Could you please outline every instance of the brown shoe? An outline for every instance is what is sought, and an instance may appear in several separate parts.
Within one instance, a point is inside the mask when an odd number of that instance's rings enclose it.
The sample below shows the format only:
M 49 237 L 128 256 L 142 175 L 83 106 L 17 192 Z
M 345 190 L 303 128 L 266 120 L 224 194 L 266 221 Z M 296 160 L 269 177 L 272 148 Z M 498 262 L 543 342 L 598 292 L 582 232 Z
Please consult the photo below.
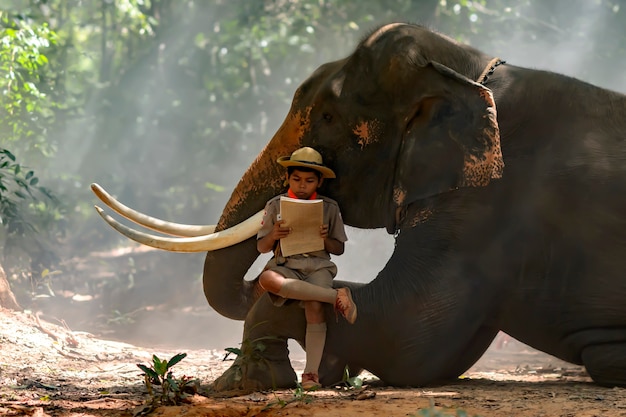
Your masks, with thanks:
M 302 378 L 301 385 L 304 390 L 313 390 L 321 388 L 321 384 L 319 382 L 319 378 L 317 373 L 311 373 L 313 372 L 309 373 L 304 373 L 302 374 Z
M 350 324 L 354 324 L 356 320 L 357 316 L 357 307 L 352 298 L 350 289 L 346 287 L 337 289 L 337 296 L 335 304 L 335 311 L 341 314 Z

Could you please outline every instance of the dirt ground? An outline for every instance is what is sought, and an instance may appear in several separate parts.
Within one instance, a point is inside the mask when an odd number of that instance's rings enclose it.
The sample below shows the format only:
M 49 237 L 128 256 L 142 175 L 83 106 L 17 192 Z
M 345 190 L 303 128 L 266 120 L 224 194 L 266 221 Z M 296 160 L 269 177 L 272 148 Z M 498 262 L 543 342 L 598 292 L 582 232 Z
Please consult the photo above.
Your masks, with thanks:
M 626 416 L 626 389 L 598 387 L 592 383 L 583 368 L 563 362 L 512 340 L 500 347 L 492 346 L 482 359 L 454 384 L 428 388 L 403 388 L 380 386 L 372 375 L 364 374 L 365 386 L 358 390 L 327 388 L 302 395 L 294 390 L 264 392 L 226 398 L 219 398 L 196 394 L 181 406 L 162 406 L 149 413 L 155 416 L 399 416 L 450 416 L 463 415 L 459 410 L 465 411 L 467 416 L 515 416 L 519 417 L 558 416 L 565 417 Z M 0 416 L 120 416 L 147 415 L 145 406 L 149 399 L 138 363 L 150 365 L 153 353 L 162 359 L 170 358 L 182 350 L 154 350 L 120 342 L 101 340 L 86 332 L 79 332 L 38 319 L 29 313 L 0 312 Z M 223 361 L 225 351 L 207 350 L 183 350 L 189 355 L 173 368 L 174 377 L 190 376 L 201 381 L 200 392 L 230 365 L 230 361 Z M 300 373 L 303 367 L 302 356 L 292 360 L 295 371 Z

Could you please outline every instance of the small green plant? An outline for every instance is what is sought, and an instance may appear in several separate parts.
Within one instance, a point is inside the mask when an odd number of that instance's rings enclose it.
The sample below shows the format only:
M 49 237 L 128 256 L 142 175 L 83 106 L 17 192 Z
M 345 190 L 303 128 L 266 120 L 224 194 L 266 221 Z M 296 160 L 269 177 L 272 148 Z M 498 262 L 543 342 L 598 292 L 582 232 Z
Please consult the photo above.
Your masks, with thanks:
M 344 386 L 349 389 L 358 389 L 362 388 L 363 384 L 363 379 L 357 376 L 350 376 L 349 368 L 346 364 L 343 374 L 341 384 L 338 384 Z
M 136 364 L 144 373 L 144 380 L 147 389 L 152 398 L 151 406 L 162 405 L 175 405 L 179 404 L 189 395 L 188 391 L 195 392 L 195 386 L 196 380 L 186 376 L 179 379 L 175 379 L 171 370 L 172 367 L 186 357 L 187 353 L 180 353 L 168 360 L 162 360 L 153 354 L 153 363 L 150 368 L 142 364 Z M 160 386 L 160 394 L 156 393 L 154 386 Z
M 41 273 L 39 279 L 31 278 L 32 282 L 32 293 L 35 294 L 37 288 L 45 289 L 49 296 L 55 297 L 55 294 L 52 288 L 52 278 L 53 276 L 62 274 L 62 271 L 58 270 L 51 271 L 46 267 Z
M 124 313 L 116 309 L 111 312 L 109 318 L 107 318 L 107 324 L 126 325 L 136 323 L 132 316 L 135 312 Z
M 266 368 L 271 374 L 273 381 L 274 379 L 274 374 L 269 361 L 265 358 L 264 353 L 267 348 L 266 341 L 279 340 L 279 338 L 275 336 L 264 336 L 252 340 L 248 338 L 244 339 L 241 344 L 241 348 L 237 348 L 231 347 L 225 348 L 226 354 L 223 359 L 224 362 L 232 354 L 236 356 L 235 363 L 232 368 L 237 368 L 237 375 L 235 378 L 236 381 L 243 381 L 244 375 L 248 375 L 248 368 L 252 365 L 262 368 Z M 260 322 L 254 326 L 258 326 L 266 322 Z
M 264 342 L 265 340 L 278 340 L 278 338 L 274 336 L 265 336 L 253 340 L 247 339 L 243 340 L 241 344 L 241 348 L 237 348 L 231 347 L 225 348 L 226 354 L 223 360 L 226 361 L 231 353 L 239 358 L 250 362 L 267 361 L 263 356 L 263 352 L 268 348 Z
M 227 353 L 222 360 L 227 360 L 230 354 L 235 355 L 240 363 L 239 364 L 241 372 L 240 378 L 247 374 L 248 367 L 253 364 L 270 369 L 270 365 L 268 360 L 263 355 L 267 347 L 263 340 L 274 339 L 276 338 L 272 336 L 266 336 L 254 340 L 246 339 L 242 341 L 241 348 L 235 348 L 231 347 L 225 348 Z
M 300 402 L 298 403 L 308 404 L 312 402 L 314 397 L 310 395 L 311 391 L 303 388 L 300 382 L 296 382 L 297 386 L 292 392 L 293 396 L 286 400 L 281 398 L 277 396 L 275 392 L 276 399 L 268 403 L 263 409 L 264 412 L 276 406 L 283 408 L 292 403 Z
M 459 409 L 446 409 L 436 408 L 432 399 L 431 398 L 429 407 L 418 410 L 417 414 L 416 414 L 411 417 L 469 417 L 466 411 Z M 481 417 L 476 415 L 473 417 Z
M 351 376 L 350 371 L 348 365 L 345 365 L 343 373 L 342 380 L 336 383 L 332 384 L 332 386 L 338 389 L 351 390 L 357 390 L 363 388 L 363 379 L 358 376 Z
M 297 382 L 297 386 L 296 388 L 293 392 L 293 400 L 290 402 L 299 402 L 307 404 L 311 402 L 313 398 L 310 394 L 310 392 L 315 390 L 318 388 L 315 388 L 311 390 L 307 390 L 303 388 L 300 382 Z

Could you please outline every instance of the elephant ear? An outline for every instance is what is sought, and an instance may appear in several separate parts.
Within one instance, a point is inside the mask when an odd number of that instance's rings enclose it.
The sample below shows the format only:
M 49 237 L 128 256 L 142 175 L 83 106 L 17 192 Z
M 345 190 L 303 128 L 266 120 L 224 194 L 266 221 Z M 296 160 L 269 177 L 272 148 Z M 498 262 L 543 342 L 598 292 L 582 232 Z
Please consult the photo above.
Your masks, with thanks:
M 403 96 L 406 126 L 396 169 L 394 195 L 395 202 L 400 206 L 460 187 L 471 187 L 486 186 L 492 179 L 501 178 L 504 165 L 502 157 L 495 102 L 489 89 L 436 62 L 432 62 L 420 68 L 419 78 L 412 81 L 410 88 L 404 88 Z

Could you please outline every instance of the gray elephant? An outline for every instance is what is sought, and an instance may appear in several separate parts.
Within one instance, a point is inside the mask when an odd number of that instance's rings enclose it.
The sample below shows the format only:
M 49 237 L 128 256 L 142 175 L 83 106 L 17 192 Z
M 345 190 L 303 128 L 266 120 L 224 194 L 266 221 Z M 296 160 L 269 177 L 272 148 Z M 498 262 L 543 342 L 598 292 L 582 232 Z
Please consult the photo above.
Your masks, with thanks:
M 597 384 L 626 387 L 626 96 L 559 74 L 517 67 L 420 26 L 396 23 L 373 30 L 347 58 L 322 65 L 297 89 L 287 119 L 238 183 L 216 227 L 198 230 L 149 218 L 120 204 L 94 184 L 94 189 L 109 206 L 140 224 L 183 237 L 161 238 L 126 228 L 103 213 L 106 220 L 131 239 L 163 249 L 179 251 L 208 250 L 204 270 L 204 290 L 209 304 L 224 316 L 244 321 L 244 354 L 215 383 L 216 390 L 243 389 L 247 390 L 295 386 L 296 376 L 288 360 L 287 339 L 304 344 L 304 316 L 299 306 L 275 308 L 256 282 L 242 279 L 258 255 L 254 235 L 259 226 L 259 212 L 269 198 L 283 191 L 283 173 L 274 161 L 304 145 L 318 149 L 338 176 L 323 192 L 339 202 L 345 223 L 358 228 L 383 228 L 396 235 L 394 252 L 385 267 L 368 284 L 337 283 L 350 286 L 360 314 L 354 326 L 335 320 L 331 306 L 327 309 L 328 334 L 320 376 L 323 385 L 339 381 L 346 365 L 354 373 L 365 368 L 389 385 L 420 386 L 456 379 L 485 352 L 499 329 L 533 347 L 570 362 L 583 365 Z M 257 349 L 262 339 L 267 349 Z

